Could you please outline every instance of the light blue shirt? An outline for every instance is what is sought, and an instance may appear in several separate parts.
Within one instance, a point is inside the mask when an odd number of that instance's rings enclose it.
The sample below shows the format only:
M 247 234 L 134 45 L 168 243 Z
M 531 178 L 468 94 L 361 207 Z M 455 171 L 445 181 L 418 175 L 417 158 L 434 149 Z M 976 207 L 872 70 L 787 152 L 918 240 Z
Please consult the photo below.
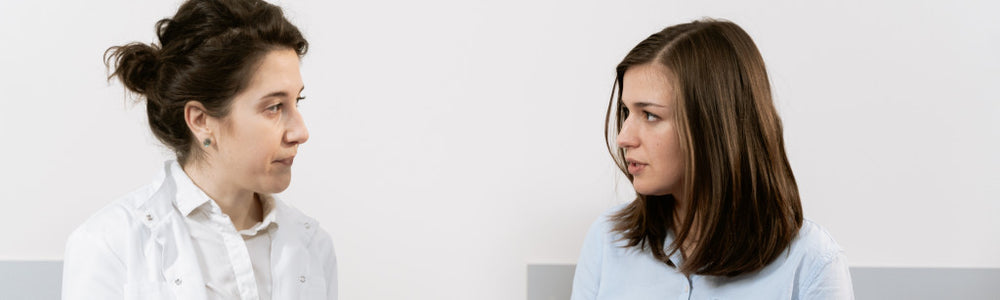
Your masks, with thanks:
M 805 220 L 797 235 L 786 250 L 765 268 L 756 272 L 733 277 L 693 275 L 686 276 L 673 267 L 655 259 L 650 250 L 640 251 L 635 247 L 623 248 L 626 243 L 617 232 L 612 232 L 613 224 L 608 217 L 624 206 L 618 206 L 600 217 L 591 227 L 585 240 L 576 269 L 571 300 L 612 299 L 831 299 L 853 299 L 853 291 L 847 262 L 842 250 L 835 241 L 823 228 L 809 220 Z M 669 259 L 679 265 L 683 263 L 681 254 L 677 251 Z M 674 239 L 672 233 L 667 236 L 665 245 L 669 245 Z

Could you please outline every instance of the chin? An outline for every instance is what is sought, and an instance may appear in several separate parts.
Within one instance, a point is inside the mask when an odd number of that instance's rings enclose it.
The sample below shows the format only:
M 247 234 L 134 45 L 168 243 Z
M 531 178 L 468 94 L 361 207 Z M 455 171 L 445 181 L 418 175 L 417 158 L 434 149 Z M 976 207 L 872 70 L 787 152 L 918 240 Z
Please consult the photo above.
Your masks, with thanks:
M 281 192 L 287 189 L 290 184 L 290 178 L 285 177 L 283 178 L 277 178 L 270 181 L 264 184 L 263 192 L 270 194 L 276 194 Z
M 654 184 L 642 181 L 643 180 L 634 180 L 633 183 L 633 187 L 636 192 L 641 195 L 648 196 L 662 196 L 667 195 L 672 193 L 670 188 L 666 185 L 662 184 Z

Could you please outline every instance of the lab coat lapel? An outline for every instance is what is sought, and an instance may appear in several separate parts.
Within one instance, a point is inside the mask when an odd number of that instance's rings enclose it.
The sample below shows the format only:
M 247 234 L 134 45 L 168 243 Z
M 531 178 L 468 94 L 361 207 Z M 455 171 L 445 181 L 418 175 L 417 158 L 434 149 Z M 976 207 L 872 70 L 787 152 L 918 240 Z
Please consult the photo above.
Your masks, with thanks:
M 164 280 L 172 287 L 177 299 L 207 299 L 205 285 L 186 223 L 175 207 L 173 200 L 176 194 L 176 186 L 170 174 L 166 174 L 162 184 L 149 200 L 139 207 L 142 217 L 150 230 L 150 238 L 147 242 L 144 251 L 152 274 L 159 270 L 162 275 L 154 274 L 150 279 L 155 281 Z
M 163 274 L 168 283 L 177 286 L 177 299 L 203 299 L 207 298 L 205 284 L 201 272 L 186 225 L 177 213 L 172 213 L 171 217 L 172 221 L 163 223 L 157 241 L 162 248 Z
M 275 205 L 278 215 L 276 234 L 273 235 L 271 251 L 273 299 L 302 299 L 302 287 L 307 278 L 312 255 L 308 252 L 308 246 L 312 235 L 315 231 L 316 226 L 305 219 L 291 213 L 289 208 L 282 201 L 275 199 Z

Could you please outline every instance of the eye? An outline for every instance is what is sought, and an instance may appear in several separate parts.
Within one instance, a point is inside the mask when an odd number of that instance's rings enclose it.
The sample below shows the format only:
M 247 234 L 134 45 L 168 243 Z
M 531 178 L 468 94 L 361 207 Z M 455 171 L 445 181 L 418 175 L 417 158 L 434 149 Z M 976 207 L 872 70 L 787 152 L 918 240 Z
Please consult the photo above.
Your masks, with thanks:
M 649 121 L 655 121 L 659 119 L 659 117 L 648 112 L 643 112 L 646 116 L 646 120 Z
M 621 113 L 623 118 L 627 118 L 629 116 L 630 112 L 628 108 L 624 106 L 621 106 Z
M 276 112 L 280 110 L 280 109 L 283 105 L 282 103 L 278 103 L 278 104 L 273 105 L 266 108 L 266 110 L 272 112 Z
M 300 106 L 299 105 L 299 102 L 306 99 L 306 97 L 305 96 L 301 96 L 297 98 L 296 99 L 296 107 Z

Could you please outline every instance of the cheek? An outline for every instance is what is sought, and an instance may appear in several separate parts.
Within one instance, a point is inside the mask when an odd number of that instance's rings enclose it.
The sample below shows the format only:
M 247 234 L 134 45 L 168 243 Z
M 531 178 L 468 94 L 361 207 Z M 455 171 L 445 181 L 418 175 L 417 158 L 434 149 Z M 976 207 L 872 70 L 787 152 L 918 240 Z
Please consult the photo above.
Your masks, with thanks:
M 684 164 L 682 156 L 678 137 L 673 127 L 668 127 L 660 130 L 656 133 L 657 137 L 654 147 L 655 151 L 655 156 L 661 169 L 659 173 L 666 178 L 663 179 L 671 182 L 678 181 L 683 172 Z
M 232 144 L 228 152 L 229 157 L 240 160 L 236 163 L 258 165 L 262 162 L 269 162 L 270 157 L 274 156 L 280 146 L 280 135 L 276 135 L 274 127 L 266 122 L 245 122 L 240 128 L 234 129 L 231 136 Z

